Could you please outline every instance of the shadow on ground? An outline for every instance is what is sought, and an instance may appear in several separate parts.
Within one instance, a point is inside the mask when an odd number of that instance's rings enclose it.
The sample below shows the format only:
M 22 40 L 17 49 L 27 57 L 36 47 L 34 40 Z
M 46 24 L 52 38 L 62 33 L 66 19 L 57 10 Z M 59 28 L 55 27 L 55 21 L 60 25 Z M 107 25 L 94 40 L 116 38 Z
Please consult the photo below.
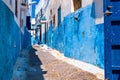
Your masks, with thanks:
M 12 80 L 44 80 L 44 79 L 43 75 L 47 73 L 47 71 L 43 71 L 42 67 L 41 69 L 42 62 L 41 62 L 36 54 L 36 52 L 37 50 L 32 47 L 31 48 L 23 50 L 18 59 L 15 65 L 14 71 L 13 74 Z

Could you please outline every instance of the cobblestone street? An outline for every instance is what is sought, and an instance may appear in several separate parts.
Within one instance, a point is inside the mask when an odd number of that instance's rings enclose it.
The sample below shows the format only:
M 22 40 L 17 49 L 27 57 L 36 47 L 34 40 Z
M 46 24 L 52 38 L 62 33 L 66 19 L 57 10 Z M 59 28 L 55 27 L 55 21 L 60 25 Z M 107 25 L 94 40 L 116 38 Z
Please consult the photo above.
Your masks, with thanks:
M 93 74 L 86 72 L 74 66 L 62 61 L 58 59 L 50 53 L 51 49 L 50 50 L 48 49 L 43 48 L 39 46 L 33 46 L 33 48 L 23 50 L 23 51 L 20 55 L 16 63 L 14 70 L 14 72 L 12 80 L 98 80 Z
M 71 1 L 65 0 L 0 0 L 0 80 L 120 80 L 120 14 L 120 0 L 69 0 Z

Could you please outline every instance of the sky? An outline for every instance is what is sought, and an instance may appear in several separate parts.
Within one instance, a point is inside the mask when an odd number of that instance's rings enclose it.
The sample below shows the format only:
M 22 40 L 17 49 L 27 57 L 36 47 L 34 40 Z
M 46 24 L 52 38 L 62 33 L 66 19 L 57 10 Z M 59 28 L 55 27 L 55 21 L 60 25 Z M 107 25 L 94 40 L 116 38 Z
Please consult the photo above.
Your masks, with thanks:
M 37 3 L 41 0 L 33 0 L 31 1 L 36 1 Z
M 35 11 L 36 5 L 34 5 L 36 4 L 32 5 L 32 18 L 36 17 L 35 16 Z M 36 1 L 37 3 L 41 0 L 33 0 L 31 1 Z

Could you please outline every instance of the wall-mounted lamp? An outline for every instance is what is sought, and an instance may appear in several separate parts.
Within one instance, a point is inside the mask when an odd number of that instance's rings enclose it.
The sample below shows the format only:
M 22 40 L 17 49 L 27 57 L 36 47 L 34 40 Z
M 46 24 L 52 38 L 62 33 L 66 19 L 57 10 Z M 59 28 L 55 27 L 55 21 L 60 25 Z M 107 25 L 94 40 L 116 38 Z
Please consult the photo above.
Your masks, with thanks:
M 23 6 L 27 6 L 25 2 L 24 4 L 22 1 L 21 5 Z
M 39 23 L 38 22 L 37 27 L 41 27 L 41 23 Z
M 38 4 L 37 3 L 36 1 L 31 1 L 33 2 L 30 2 L 27 4 L 23 2 L 20 4 L 23 6 L 29 6 L 34 4 Z
M 32 1 L 31 3 L 30 1 L 28 5 L 38 4 L 37 3 L 36 1 Z
M 74 17 L 75 22 L 76 21 L 80 21 L 79 16 L 80 18 L 80 13 Z
M 79 21 L 78 17 L 74 17 L 74 19 L 75 21 Z

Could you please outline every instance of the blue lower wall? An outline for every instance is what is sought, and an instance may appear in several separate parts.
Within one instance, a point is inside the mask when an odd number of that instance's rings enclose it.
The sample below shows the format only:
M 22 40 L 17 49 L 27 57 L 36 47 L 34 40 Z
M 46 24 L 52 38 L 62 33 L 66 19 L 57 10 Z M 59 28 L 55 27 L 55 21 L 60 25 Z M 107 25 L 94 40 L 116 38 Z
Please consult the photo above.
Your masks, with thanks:
M 77 11 L 66 16 L 61 24 L 54 30 L 52 24 L 49 28 L 49 29 L 47 33 L 47 45 L 60 51 L 61 52 L 63 52 L 65 56 L 79 60 L 98 66 L 102 68 L 104 68 L 104 28 L 103 24 L 95 24 L 95 14 L 94 3 L 86 7 L 82 8 Z
M 100 25 L 96 25 L 96 31 L 95 44 L 96 60 L 96 64 L 101 67 L 104 68 L 104 24 L 98 24 Z
M 26 26 L 24 28 L 24 33 L 20 33 L 22 34 L 21 38 L 22 36 L 22 43 L 21 41 L 22 47 L 23 48 L 29 48 L 27 47 L 31 46 L 31 32 L 29 31 L 28 30 Z
M 18 25 L 17 25 L 15 20 L 14 19 L 14 15 L 10 9 L 0 0 L 0 80 L 10 80 L 12 75 L 14 65 L 19 54 L 22 47 L 23 47 L 24 41 L 25 37 L 24 39 L 24 34 L 22 34 L 20 29 Z

